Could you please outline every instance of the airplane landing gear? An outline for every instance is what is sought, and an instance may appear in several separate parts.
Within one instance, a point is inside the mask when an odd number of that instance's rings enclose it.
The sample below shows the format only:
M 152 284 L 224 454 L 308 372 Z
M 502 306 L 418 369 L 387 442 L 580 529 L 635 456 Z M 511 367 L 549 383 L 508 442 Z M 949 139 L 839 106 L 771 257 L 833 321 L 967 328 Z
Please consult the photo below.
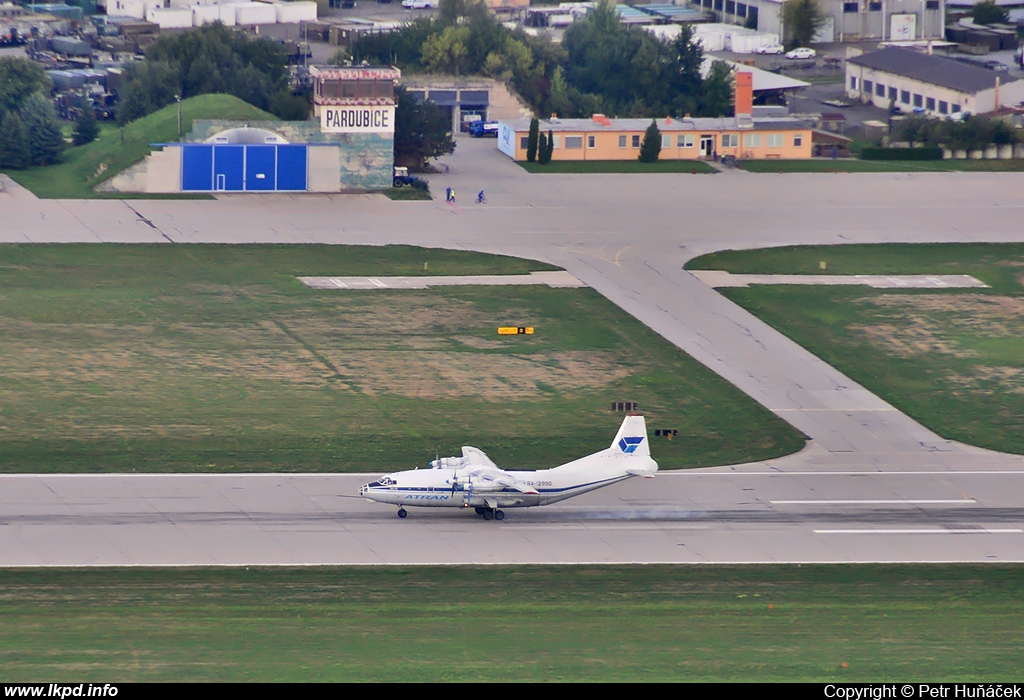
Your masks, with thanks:
M 483 518 L 488 521 L 493 519 L 499 521 L 504 520 L 505 516 L 504 512 L 500 510 L 487 507 L 477 507 L 476 510 L 478 514 L 482 515 Z
M 406 518 L 408 513 L 407 512 L 404 508 L 400 508 L 397 513 L 399 518 L 402 519 Z
M 486 509 L 483 507 L 475 507 L 475 511 L 477 515 L 483 515 Z
M 495 510 L 494 512 L 494 516 L 495 520 L 500 521 L 504 520 L 505 516 L 504 512 L 501 510 Z

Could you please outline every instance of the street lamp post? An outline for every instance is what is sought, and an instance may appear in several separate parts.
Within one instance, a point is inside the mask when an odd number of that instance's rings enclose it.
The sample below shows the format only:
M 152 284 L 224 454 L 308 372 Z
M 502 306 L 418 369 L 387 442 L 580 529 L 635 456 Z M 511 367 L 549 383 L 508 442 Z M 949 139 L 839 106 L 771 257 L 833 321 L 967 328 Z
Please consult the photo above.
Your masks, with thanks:
M 178 135 L 179 141 L 182 136 L 182 118 L 181 97 L 180 93 L 175 95 L 177 102 L 177 115 Z

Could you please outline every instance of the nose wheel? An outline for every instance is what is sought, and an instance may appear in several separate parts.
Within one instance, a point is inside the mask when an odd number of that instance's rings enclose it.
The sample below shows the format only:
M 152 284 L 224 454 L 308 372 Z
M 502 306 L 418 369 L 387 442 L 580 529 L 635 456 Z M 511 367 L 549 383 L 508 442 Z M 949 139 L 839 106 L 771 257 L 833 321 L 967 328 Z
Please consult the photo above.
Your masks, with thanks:
M 406 518 L 408 513 L 404 508 L 400 508 L 397 513 L 398 517 L 402 519 Z

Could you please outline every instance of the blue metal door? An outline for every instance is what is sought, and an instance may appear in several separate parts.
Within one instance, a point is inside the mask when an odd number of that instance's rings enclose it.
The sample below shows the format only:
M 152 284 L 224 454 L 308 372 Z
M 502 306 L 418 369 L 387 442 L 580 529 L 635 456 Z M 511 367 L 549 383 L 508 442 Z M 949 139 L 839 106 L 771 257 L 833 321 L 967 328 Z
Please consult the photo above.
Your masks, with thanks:
M 182 191 L 209 191 L 213 189 L 213 147 L 206 145 L 184 145 L 182 149 L 182 176 L 181 187 Z
M 277 190 L 282 191 L 305 191 L 307 187 L 307 145 L 282 145 L 277 147 Z
M 245 190 L 250 191 L 272 191 L 276 189 L 276 146 L 270 145 L 247 145 L 245 149 Z
M 241 145 L 214 145 L 213 150 L 213 156 L 214 190 L 221 191 L 242 191 L 244 187 L 244 171 L 245 147 Z

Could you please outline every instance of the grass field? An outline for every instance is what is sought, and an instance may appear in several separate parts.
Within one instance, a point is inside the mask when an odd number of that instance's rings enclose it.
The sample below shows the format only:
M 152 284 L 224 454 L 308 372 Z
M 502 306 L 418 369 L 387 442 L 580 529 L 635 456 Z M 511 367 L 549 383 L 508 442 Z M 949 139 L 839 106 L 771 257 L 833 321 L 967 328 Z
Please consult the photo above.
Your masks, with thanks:
M 693 260 L 688 268 L 764 274 L 821 274 L 820 263 L 825 261 L 828 274 L 970 274 L 990 285 L 991 289 L 947 290 L 900 290 L 853 287 L 759 286 L 722 292 L 864 386 L 944 437 L 1001 451 L 1024 453 L 1024 244 L 952 244 L 800 247 L 716 253 Z
M 1024 634 L 1024 571 L 1018 566 L 850 566 L 790 567 L 527 567 L 108 570 L 2 570 L 0 576 L 4 623 L 0 628 L 0 673 L 7 683 L 71 678 L 82 682 L 169 681 L 588 681 L 592 682 L 669 681 L 1017 681 Z
M 810 160 L 753 160 L 743 161 L 737 166 L 753 173 L 849 173 L 872 172 L 987 172 L 1024 171 L 1024 160 L 948 160 L 926 161 L 866 161 L 850 159 L 836 159 L 821 158 Z
M 702 161 L 692 160 L 661 160 L 654 163 L 641 163 L 636 160 L 624 160 L 622 161 L 553 161 L 543 166 L 537 163 L 517 162 L 519 166 L 531 173 L 538 174 L 590 174 L 611 173 L 615 174 L 628 173 L 678 173 L 715 174 L 716 170 Z
M 0 246 L 0 470 L 9 472 L 178 471 L 389 471 L 424 464 L 436 454 L 457 454 L 462 444 L 475 444 L 504 466 L 547 467 L 607 447 L 623 415 L 610 411 L 612 401 L 638 401 L 653 427 L 679 429 L 677 440 L 656 439 L 651 451 L 664 468 L 729 463 L 780 455 L 799 449 L 804 441 L 791 428 L 591 290 L 538 287 L 457 287 L 418 291 L 308 290 L 295 276 L 518 273 L 550 267 L 531 261 L 450 251 L 402 247 L 154 245 Z M 536 326 L 533 336 L 497 336 L 499 325 Z
M 174 104 L 120 128 L 104 126 L 101 136 L 95 142 L 79 147 L 70 147 L 62 164 L 6 173 L 17 182 L 42 198 L 70 198 L 125 197 L 116 193 L 95 193 L 92 188 L 101 182 L 142 159 L 151 152 L 150 143 L 178 141 L 178 105 Z M 276 117 L 229 95 L 201 95 L 181 102 L 183 134 L 189 133 L 194 119 L 212 119 L 278 121 Z M 176 195 L 195 199 L 198 195 Z M 154 195 L 140 195 L 150 198 Z

